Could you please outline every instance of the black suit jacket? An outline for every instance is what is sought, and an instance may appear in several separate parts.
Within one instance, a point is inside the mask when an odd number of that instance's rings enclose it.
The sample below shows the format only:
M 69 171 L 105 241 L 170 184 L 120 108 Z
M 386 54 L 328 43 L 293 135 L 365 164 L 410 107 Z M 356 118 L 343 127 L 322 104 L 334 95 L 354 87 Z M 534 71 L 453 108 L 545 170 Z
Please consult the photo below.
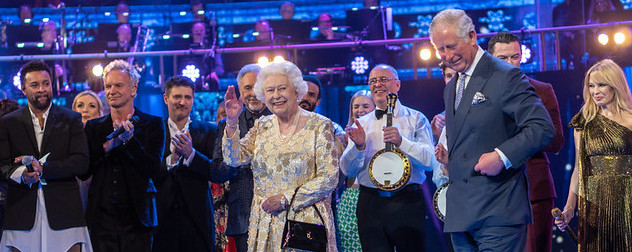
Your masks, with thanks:
M 123 171 L 132 203 L 139 226 L 146 221 L 140 219 L 144 216 L 145 208 L 145 197 L 149 179 L 156 179 L 161 167 L 162 156 L 164 151 L 165 127 L 161 118 L 146 114 L 135 108 L 134 115 L 140 118 L 134 125 L 134 134 L 127 144 L 118 146 L 106 155 L 102 145 L 106 140 L 106 136 L 113 132 L 111 115 L 88 121 L 85 127 L 90 154 L 90 167 L 88 176 L 93 175 L 92 183 L 89 191 L 86 215 L 89 227 L 93 228 L 101 210 L 100 204 L 103 196 L 103 188 L 108 183 L 105 179 L 108 162 L 116 162 L 123 167 Z
M 485 52 L 473 72 L 459 106 L 455 111 L 454 106 L 457 78 L 450 81 L 444 91 L 444 99 L 446 107 L 446 127 L 449 157 L 448 168 L 451 183 L 447 193 L 445 232 L 458 232 L 469 231 L 482 227 L 518 225 L 531 223 L 531 213 L 525 167 L 526 160 L 553 140 L 554 130 L 548 113 L 521 70 Z M 474 171 L 474 167 L 483 153 L 492 152 L 496 148 L 503 152 L 512 165 L 509 169 L 504 169 L 496 176 L 484 176 Z M 476 99 L 475 93 L 485 98 Z
M 82 226 L 86 225 L 77 182 L 75 176 L 85 173 L 88 168 L 88 153 L 86 137 L 83 131 L 83 125 L 81 121 L 81 115 L 68 109 L 53 104 L 50 108 L 46 124 L 40 152 L 38 148 L 30 112 L 28 107 L 21 108 L 3 117 L 0 121 L 0 162 L 2 177 L 9 182 L 4 219 L 4 228 L 8 230 L 31 230 L 35 220 L 38 184 L 34 184 L 30 187 L 25 184 L 18 184 L 9 177 L 22 163 L 13 163 L 14 158 L 24 155 L 32 155 L 38 159 L 49 153 L 50 154 L 43 166 L 43 173 L 42 177 L 48 184 L 42 186 L 43 190 L 48 220 L 52 229 L 56 230 Z
M 171 137 L 169 130 L 166 130 L 165 149 L 163 163 L 157 183 L 158 197 L 158 205 L 159 223 L 163 224 L 172 221 L 166 218 L 167 213 L 176 200 L 181 199 L 186 206 L 187 211 L 196 226 L 206 239 L 207 248 L 197 248 L 201 251 L 212 251 L 214 244 L 214 225 L 213 204 L 211 190 L 208 181 L 214 181 L 211 172 L 211 167 L 217 165 L 210 158 L 213 153 L 216 138 L 217 126 L 208 122 L 198 121 L 192 121 L 189 126 L 189 130 L 192 140 L 192 145 L 195 150 L 195 154 L 189 166 L 181 164 L 174 167 L 168 172 L 165 160 L 171 153 L 169 146 Z M 170 232 L 188 232 L 185 230 L 166 230 Z M 170 237 L 156 237 L 156 240 L 164 238 L 168 240 Z M 167 120 L 164 120 L 164 124 L 167 125 Z
M 222 140 L 226 123 L 225 119 L 218 124 L 218 131 L 216 145 L 213 157 L 218 166 L 213 172 L 217 178 L 223 181 L 229 181 L 230 185 L 230 189 L 228 195 L 228 216 L 226 234 L 232 236 L 246 234 L 248 231 L 251 204 L 253 197 L 253 174 L 250 165 L 246 165 L 238 167 L 232 167 L 227 165 L 223 162 L 222 145 Z M 259 118 L 245 108 L 244 111 L 240 114 L 238 127 L 240 131 L 240 138 L 245 136 L 250 128 L 254 125 L 254 119 Z M 263 114 L 264 115 L 270 114 L 267 108 Z M 250 121 L 252 124 L 247 123 Z

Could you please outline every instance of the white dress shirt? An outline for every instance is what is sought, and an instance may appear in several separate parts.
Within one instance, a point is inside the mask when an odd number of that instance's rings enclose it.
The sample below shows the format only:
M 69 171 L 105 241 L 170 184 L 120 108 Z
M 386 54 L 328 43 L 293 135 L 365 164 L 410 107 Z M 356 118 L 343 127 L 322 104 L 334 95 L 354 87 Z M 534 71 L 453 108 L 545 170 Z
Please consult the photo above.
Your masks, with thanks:
M 35 222 L 32 230 L 4 230 L 2 236 L 0 243 L 0 252 L 7 252 L 12 251 L 10 247 L 14 247 L 22 251 L 66 251 L 72 247 L 75 243 L 81 243 L 81 251 L 88 252 L 92 252 L 92 247 L 87 227 L 86 226 L 55 230 L 51 229 L 48 220 L 43 189 L 46 184 L 41 181 L 38 183 L 36 210 Z M 44 134 L 46 123 L 50 109 L 50 105 L 43 115 L 44 127 L 40 126 L 39 120 L 33 112 L 29 109 L 31 116 L 38 148 L 41 152 L 41 146 Z M 15 170 L 11 175 L 11 179 L 18 183 L 23 183 L 22 174 L 26 168 L 23 164 Z M 44 159 L 42 165 L 45 163 Z
M 439 164 L 434 157 L 434 148 L 431 127 L 426 117 L 420 112 L 401 105 L 399 99 L 394 107 L 392 125 L 397 128 L 402 138 L 401 144 L 398 148 L 407 155 L 411 162 L 411 177 L 409 184 L 415 183 L 421 184 L 426 180 L 425 171 L 430 171 Z M 360 185 L 373 188 L 375 187 L 370 178 L 368 171 L 368 166 L 373 156 L 379 151 L 385 148 L 385 146 L 382 129 L 386 126 L 386 115 L 378 120 L 375 115 L 375 110 L 359 118 L 358 121 L 365 131 L 366 137 L 366 145 L 364 150 L 358 150 L 353 141 L 350 141 L 341 158 L 340 168 L 347 177 L 356 177 Z
M 188 118 L 186 123 L 182 130 L 179 130 L 175 122 L 168 118 L 167 122 L 171 138 L 177 134 L 185 134 L 189 130 L 189 126 L 191 122 L 191 118 Z M 170 151 L 172 154 L 166 157 L 165 163 L 167 164 L 167 170 L 170 170 L 177 165 L 177 161 L 172 162 L 172 156 L 176 148 L 170 138 L 169 140 L 168 138 Z M 189 166 L 192 160 L 195 155 L 195 150 L 196 149 L 192 148 L 192 152 L 188 158 L 182 160 L 184 165 Z

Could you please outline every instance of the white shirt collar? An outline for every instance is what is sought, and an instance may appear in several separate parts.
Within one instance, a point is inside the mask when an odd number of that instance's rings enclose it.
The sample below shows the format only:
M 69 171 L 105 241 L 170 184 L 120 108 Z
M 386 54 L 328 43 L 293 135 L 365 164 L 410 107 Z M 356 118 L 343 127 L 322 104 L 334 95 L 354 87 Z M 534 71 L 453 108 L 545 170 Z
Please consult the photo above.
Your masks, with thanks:
M 182 132 L 182 133 L 189 129 L 189 126 L 192 121 L 189 116 L 189 118 L 187 118 L 187 122 L 182 130 L 179 130 L 175 122 L 170 118 L 168 118 L 168 126 L 171 133 L 178 132 Z
M 33 122 L 34 126 L 37 125 L 43 130 L 46 124 L 46 121 L 52 105 L 52 102 L 45 111 L 42 116 L 44 120 L 44 125 L 39 125 L 39 121 L 37 117 L 33 112 L 30 107 L 30 106 L 27 105 L 28 108 L 31 115 L 31 118 Z
M 484 53 L 484 51 L 481 47 L 477 45 L 477 52 L 473 61 L 469 68 L 464 72 L 467 76 L 472 76 L 473 73 L 478 63 L 482 57 Z

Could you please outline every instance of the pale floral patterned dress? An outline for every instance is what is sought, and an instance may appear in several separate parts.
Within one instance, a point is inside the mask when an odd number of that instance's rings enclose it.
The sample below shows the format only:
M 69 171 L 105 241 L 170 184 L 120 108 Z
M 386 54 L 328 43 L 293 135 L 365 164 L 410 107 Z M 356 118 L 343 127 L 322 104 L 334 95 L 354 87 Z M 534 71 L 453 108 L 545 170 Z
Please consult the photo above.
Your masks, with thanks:
M 337 154 L 334 145 L 334 133 L 331 121 L 323 116 L 310 112 L 305 126 L 285 140 L 281 136 L 276 115 L 265 116 L 256 121 L 254 126 L 245 137 L 240 140 L 238 130 L 230 140 L 224 134 L 223 143 L 223 149 L 224 161 L 227 165 L 235 167 L 251 163 L 254 179 L 254 194 L 251 210 L 248 241 L 248 251 L 280 251 L 286 212 L 284 211 L 277 215 L 268 214 L 261 209 L 262 203 L 269 197 L 282 193 L 289 201 L 294 194 L 296 188 L 300 186 L 288 218 L 305 222 L 322 224 L 320 219 L 311 205 L 316 205 L 324 220 L 327 229 L 328 243 L 327 251 L 337 251 L 336 244 L 333 214 L 331 207 L 331 195 L 338 182 L 338 163 Z

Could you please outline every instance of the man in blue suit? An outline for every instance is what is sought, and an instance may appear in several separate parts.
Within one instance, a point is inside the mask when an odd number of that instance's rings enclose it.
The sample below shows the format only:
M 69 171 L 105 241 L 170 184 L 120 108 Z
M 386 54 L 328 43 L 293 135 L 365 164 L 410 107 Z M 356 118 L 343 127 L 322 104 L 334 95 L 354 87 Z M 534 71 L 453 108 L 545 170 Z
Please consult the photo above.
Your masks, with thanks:
M 471 18 L 462 10 L 449 9 L 436 14 L 430 26 L 430 38 L 445 64 L 459 73 L 449 82 L 444 92 L 446 113 L 448 169 L 451 184 L 447 192 L 446 217 L 444 231 L 451 233 L 455 251 L 523 251 L 526 243 L 527 224 L 531 223 L 531 213 L 526 174 L 524 165 L 526 160 L 553 140 L 554 130 L 548 113 L 521 70 L 484 52 L 476 43 L 476 33 Z

